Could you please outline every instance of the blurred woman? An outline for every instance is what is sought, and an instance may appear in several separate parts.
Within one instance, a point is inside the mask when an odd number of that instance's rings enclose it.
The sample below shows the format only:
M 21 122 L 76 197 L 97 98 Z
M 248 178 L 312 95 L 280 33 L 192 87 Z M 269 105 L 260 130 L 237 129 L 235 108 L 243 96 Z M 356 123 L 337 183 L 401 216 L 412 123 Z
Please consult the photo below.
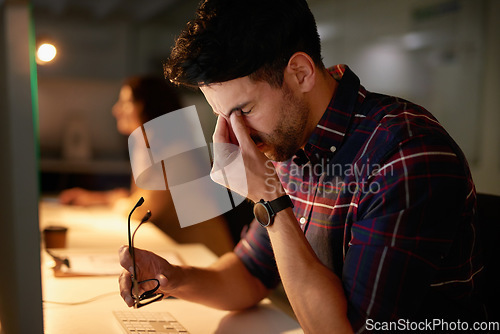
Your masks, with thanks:
M 203 243 L 214 252 L 219 255 L 232 250 L 234 243 L 225 218 L 221 216 L 189 227 L 180 228 L 171 195 L 169 190 L 156 191 L 139 189 L 133 180 L 129 189 L 121 188 L 104 191 L 94 191 L 81 188 L 75 188 L 64 190 L 59 197 L 60 203 L 84 206 L 97 205 L 108 205 L 127 215 L 140 197 L 144 197 L 146 203 L 135 211 L 138 218 L 149 209 L 152 213 L 152 222 L 176 241 L 180 243 Z M 166 113 L 182 108 L 179 97 L 174 88 L 161 78 L 149 76 L 134 76 L 125 80 L 120 90 L 119 97 L 112 109 L 112 114 L 116 118 L 118 131 L 128 137 L 132 132 L 143 124 Z

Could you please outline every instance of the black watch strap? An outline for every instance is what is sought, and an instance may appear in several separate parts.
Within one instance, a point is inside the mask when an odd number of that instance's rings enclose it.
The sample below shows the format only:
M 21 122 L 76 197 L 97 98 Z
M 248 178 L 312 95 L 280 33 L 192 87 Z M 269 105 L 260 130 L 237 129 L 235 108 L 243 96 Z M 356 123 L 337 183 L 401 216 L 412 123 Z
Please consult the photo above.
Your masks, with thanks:
M 288 195 L 284 195 L 276 199 L 268 202 L 273 211 L 274 215 L 275 215 L 279 212 L 289 207 L 294 207 L 293 203 Z

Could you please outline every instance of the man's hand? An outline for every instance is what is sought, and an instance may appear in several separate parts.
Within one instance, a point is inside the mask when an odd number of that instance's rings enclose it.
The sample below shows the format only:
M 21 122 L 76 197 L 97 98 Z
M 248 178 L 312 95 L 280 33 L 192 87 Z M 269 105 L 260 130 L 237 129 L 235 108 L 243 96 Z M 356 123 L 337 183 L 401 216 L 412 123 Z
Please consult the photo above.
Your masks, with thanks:
M 261 199 L 271 200 L 277 198 L 285 193 L 280 182 L 272 163 L 257 147 L 251 138 L 247 127 L 240 111 L 234 111 L 230 116 L 228 121 L 226 118 L 219 116 L 213 137 L 214 147 L 214 166 L 210 175 L 214 181 L 233 190 L 241 195 L 249 198 L 255 202 Z
M 159 292 L 162 292 L 166 297 L 172 294 L 176 287 L 172 278 L 176 276 L 179 272 L 176 266 L 171 265 L 168 261 L 153 253 L 148 251 L 135 248 L 135 253 L 137 277 L 138 281 L 155 278 L 159 280 L 160 284 Z M 131 276 L 133 272 L 133 265 L 128 246 L 122 246 L 119 251 L 120 260 L 120 264 L 124 269 L 119 278 L 120 293 L 126 304 L 130 307 L 134 306 L 134 301 L 131 295 L 131 287 L 132 285 Z M 153 286 L 144 286 L 143 289 L 149 289 Z M 145 291 L 140 291 L 141 293 Z
M 255 276 L 251 275 L 237 256 L 231 252 L 224 255 L 211 265 L 203 268 L 171 265 L 166 260 L 151 252 L 135 248 L 136 266 L 138 281 L 154 278 L 159 279 L 160 285 L 159 292 L 163 293 L 166 297 L 171 295 L 186 300 L 198 303 L 219 309 L 230 310 L 240 310 L 253 306 L 270 293 L 265 287 Z M 120 293 L 126 304 L 131 307 L 135 304 L 131 294 L 131 286 L 132 261 L 127 246 L 122 246 L 119 252 L 121 265 L 125 268 L 119 278 Z M 144 289 L 149 289 L 153 286 L 145 286 Z

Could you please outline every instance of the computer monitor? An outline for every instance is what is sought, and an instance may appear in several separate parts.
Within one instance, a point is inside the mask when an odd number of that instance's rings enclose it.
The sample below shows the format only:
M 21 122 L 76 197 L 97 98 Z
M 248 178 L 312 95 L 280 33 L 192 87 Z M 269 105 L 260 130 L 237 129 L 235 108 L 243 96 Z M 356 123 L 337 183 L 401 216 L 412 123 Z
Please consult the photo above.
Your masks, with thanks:
M 14 334 L 43 333 L 42 299 L 40 265 L 40 249 L 38 219 L 38 193 L 37 150 L 35 140 L 34 114 L 36 103 L 36 71 L 33 67 L 34 61 L 31 60 L 30 35 L 33 33 L 29 0 L 23 1 L 7 1 L 0 5 L 0 168 L 0 281 L 0 334 Z

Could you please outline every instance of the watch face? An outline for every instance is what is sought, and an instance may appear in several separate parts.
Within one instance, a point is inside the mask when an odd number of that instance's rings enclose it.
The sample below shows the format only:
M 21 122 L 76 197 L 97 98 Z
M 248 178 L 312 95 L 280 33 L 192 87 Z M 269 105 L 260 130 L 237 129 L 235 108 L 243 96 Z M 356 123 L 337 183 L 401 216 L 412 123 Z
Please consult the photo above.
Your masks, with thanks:
M 255 203 L 253 210 L 254 214 L 254 215 L 257 221 L 263 226 L 268 226 L 270 223 L 270 217 L 271 219 L 269 212 L 267 208 L 263 203 L 259 202 Z

